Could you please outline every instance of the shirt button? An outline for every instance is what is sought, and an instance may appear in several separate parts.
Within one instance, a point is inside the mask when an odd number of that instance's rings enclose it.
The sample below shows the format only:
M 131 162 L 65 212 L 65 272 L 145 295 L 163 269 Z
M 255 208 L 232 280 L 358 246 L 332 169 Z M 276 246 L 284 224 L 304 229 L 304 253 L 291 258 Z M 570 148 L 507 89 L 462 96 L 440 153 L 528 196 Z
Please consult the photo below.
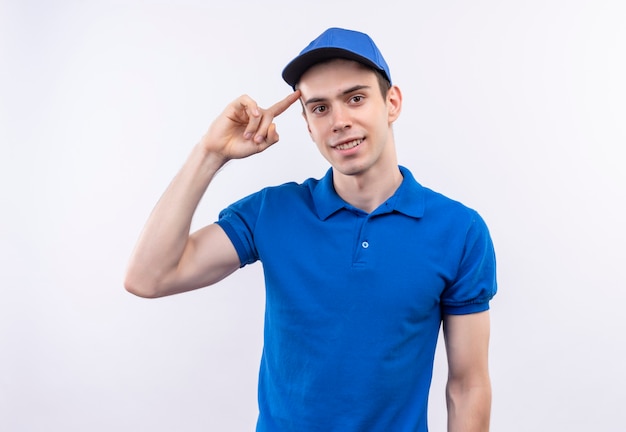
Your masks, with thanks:
M 364 248 L 365 249 L 369 247 L 369 243 L 367 241 L 363 241 L 361 245 L 363 249 Z

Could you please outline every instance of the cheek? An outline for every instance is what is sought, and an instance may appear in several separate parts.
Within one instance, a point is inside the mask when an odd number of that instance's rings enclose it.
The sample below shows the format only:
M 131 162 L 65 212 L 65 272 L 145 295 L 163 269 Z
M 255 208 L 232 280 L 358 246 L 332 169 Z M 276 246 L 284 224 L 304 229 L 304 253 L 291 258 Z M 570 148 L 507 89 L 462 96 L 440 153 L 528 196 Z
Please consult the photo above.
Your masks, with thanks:
M 307 128 L 309 133 L 311 137 L 316 143 L 320 142 L 320 141 L 324 135 L 322 125 L 318 123 L 314 122 L 307 122 Z
M 320 153 L 326 157 L 326 153 L 328 150 L 327 141 L 324 136 L 320 131 L 314 127 L 309 127 L 309 132 L 311 139 Z

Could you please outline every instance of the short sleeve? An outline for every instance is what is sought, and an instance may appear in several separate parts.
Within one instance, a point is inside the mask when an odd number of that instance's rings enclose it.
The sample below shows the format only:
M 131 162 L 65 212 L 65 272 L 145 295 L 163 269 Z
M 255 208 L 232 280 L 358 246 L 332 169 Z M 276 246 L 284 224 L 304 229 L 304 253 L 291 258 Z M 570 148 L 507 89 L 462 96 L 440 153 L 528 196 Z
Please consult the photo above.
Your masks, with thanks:
M 489 309 L 489 303 L 497 291 L 496 268 L 496 261 L 493 243 L 487 226 L 482 218 L 474 211 L 467 230 L 456 278 L 452 282 L 442 293 L 442 313 L 447 314 L 460 315 L 481 312 Z
M 261 191 L 246 197 L 232 204 L 220 212 L 217 223 L 225 232 L 230 239 L 238 254 L 240 261 L 241 267 L 255 262 L 259 259 L 254 240 L 254 230 L 259 216 L 259 212 L 263 201 L 263 191 Z

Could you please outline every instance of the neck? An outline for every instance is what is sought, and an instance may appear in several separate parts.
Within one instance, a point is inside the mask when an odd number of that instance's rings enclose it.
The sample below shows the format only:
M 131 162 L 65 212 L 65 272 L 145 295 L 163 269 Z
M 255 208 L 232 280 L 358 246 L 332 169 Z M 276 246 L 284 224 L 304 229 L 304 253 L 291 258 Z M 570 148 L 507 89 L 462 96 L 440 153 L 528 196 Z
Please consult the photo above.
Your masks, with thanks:
M 402 182 L 403 178 L 401 173 L 396 163 L 393 167 L 385 170 L 369 171 L 361 175 L 356 175 L 346 176 L 334 170 L 334 186 L 336 191 L 341 198 L 350 204 L 368 213 L 372 212 L 394 194 Z

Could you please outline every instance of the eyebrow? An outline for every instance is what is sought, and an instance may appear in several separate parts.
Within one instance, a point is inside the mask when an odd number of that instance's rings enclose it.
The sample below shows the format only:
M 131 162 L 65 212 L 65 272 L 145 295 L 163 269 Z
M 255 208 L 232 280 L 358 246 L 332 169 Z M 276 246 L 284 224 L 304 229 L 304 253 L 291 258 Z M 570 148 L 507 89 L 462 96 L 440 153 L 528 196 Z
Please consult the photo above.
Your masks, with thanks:
M 340 95 L 344 96 L 349 94 L 363 89 L 367 89 L 371 88 L 371 86 L 365 85 L 356 85 L 352 87 L 345 90 Z M 304 105 L 307 106 L 312 103 L 317 103 L 322 102 L 327 100 L 327 98 L 315 97 L 309 99 L 304 102 Z

